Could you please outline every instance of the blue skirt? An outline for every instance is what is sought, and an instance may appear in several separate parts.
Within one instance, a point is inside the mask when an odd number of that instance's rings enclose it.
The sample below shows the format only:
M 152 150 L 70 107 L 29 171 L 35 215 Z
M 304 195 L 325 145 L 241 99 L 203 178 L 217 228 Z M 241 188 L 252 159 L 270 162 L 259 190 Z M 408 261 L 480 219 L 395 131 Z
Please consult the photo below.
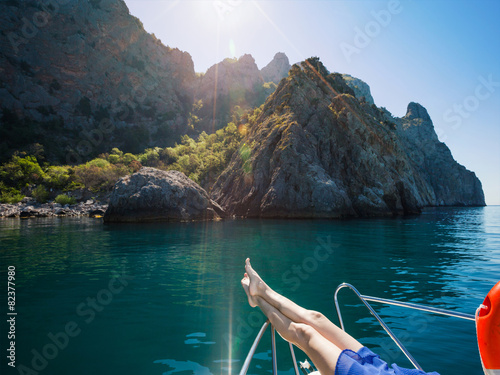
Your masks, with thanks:
M 427 373 L 417 369 L 410 369 L 402 368 L 393 363 L 390 368 L 389 368 L 386 362 L 380 359 L 378 355 L 374 353 L 366 347 L 363 347 L 357 352 L 347 349 L 342 351 L 336 364 L 335 375 L 440 375 L 436 372 Z

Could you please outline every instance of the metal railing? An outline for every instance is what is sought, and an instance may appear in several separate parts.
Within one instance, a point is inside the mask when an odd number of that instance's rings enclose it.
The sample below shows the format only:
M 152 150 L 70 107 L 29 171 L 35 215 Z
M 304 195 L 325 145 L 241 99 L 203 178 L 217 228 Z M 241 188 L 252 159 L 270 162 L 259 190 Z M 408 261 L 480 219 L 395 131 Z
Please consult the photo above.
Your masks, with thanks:
M 352 285 L 348 283 L 342 283 L 337 287 L 334 297 L 335 305 L 342 330 L 345 330 L 343 321 L 338 301 L 338 292 L 344 288 L 348 288 L 352 290 L 377 320 L 384 329 L 413 365 L 416 369 L 423 370 L 422 368 L 390 329 L 367 301 L 393 305 L 418 310 L 436 314 L 445 315 L 467 320 L 475 321 L 475 315 L 458 312 L 412 303 L 404 302 L 388 299 L 379 298 L 360 294 L 358 290 Z M 277 375 L 277 360 L 275 330 L 268 320 L 262 326 L 249 351 L 240 371 L 239 375 L 246 375 L 247 372 L 258 345 L 262 338 L 268 326 L 271 326 L 271 339 L 272 359 L 273 375 Z M 295 374 L 299 375 L 298 367 L 293 347 L 293 344 L 289 343 L 290 351 L 294 368 Z
M 275 331 L 274 327 L 270 323 L 268 319 L 263 325 L 260 330 L 252 345 L 240 371 L 239 375 L 245 375 L 247 372 L 251 361 L 254 355 L 258 345 L 268 326 L 271 326 L 271 333 L 272 355 L 272 359 L 273 375 L 277 375 L 278 372 L 277 367 L 277 360 Z M 295 355 L 293 347 L 293 344 L 289 343 L 289 346 L 293 364 L 295 373 L 295 375 L 299 375 L 299 372 Z
M 242 367 L 239 374 L 241 375 L 245 375 L 247 372 L 251 361 L 255 353 L 257 347 L 266 329 L 270 322 L 269 323 L 269 320 L 264 323 L 259 332 L 251 347 Z
M 475 317 L 474 315 L 436 308 L 413 303 L 402 302 L 394 300 L 375 297 L 360 294 L 358 290 L 352 285 L 348 283 L 342 283 L 337 288 L 334 296 L 335 304 L 341 327 L 345 331 L 344 325 L 338 301 L 338 292 L 343 288 L 347 288 L 351 289 L 368 309 L 370 312 L 377 320 L 383 328 L 410 361 L 416 369 L 423 370 L 421 366 L 417 362 L 391 330 L 374 310 L 368 302 L 368 301 L 375 302 L 397 306 L 443 315 L 469 320 L 475 321 Z

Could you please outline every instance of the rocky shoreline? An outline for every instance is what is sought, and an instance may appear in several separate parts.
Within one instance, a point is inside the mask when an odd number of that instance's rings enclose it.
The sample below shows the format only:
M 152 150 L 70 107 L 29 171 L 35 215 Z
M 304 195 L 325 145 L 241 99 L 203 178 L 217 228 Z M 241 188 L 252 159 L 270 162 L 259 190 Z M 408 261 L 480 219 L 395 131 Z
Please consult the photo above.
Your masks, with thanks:
M 16 204 L 0 204 L 0 218 L 35 218 L 58 217 L 69 217 L 86 216 L 95 218 L 99 218 L 103 217 L 108 205 L 94 200 L 89 200 L 72 205 L 62 205 L 54 202 L 41 204 L 31 200 L 26 202 L 20 202 Z

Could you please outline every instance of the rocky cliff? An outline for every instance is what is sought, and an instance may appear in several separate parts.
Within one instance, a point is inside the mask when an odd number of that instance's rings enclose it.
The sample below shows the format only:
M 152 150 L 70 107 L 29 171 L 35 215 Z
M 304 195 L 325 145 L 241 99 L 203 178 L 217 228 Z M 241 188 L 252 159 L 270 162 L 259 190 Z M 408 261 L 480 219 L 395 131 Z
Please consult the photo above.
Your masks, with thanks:
M 287 76 L 289 71 L 291 67 L 289 60 L 285 53 L 279 52 L 274 57 L 272 61 L 267 65 L 260 70 L 261 74 L 265 82 L 273 82 L 277 84 L 281 81 L 281 79 Z
M 278 53 L 268 65 L 260 71 L 254 59 L 249 53 L 237 59 L 226 59 L 210 67 L 205 74 L 201 75 L 196 82 L 194 95 L 195 101 L 200 106 L 195 113 L 198 118 L 197 128 L 208 132 L 212 132 L 224 126 L 236 116 L 253 107 L 260 106 L 275 89 L 280 80 L 287 76 L 290 67 L 288 59 L 284 53 Z
M 2 108 L 1 146 L 4 153 L 23 147 L 35 142 L 43 143 L 50 155 L 52 148 L 60 162 L 73 162 L 109 149 L 110 144 L 138 152 L 148 145 L 171 143 L 175 134 L 185 134 L 188 116 L 192 103 L 192 88 L 195 78 L 193 63 L 189 54 L 165 46 L 153 35 L 147 33 L 138 19 L 130 15 L 123 0 L 92 0 L 88 1 L 41 2 L 37 1 L 5 1 L 0 3 L 0 21 L 2 28 L 0 39 L 0 101 Z M 61 144 L 67 145 L 62 151 Z
M 37 143 L 42 145 L 50 161 L 62 163 L 80 163 L 116 147 L 128 152 L 140 152 L 147 147 L 172 145 L 184 134 L 195 136 L 203 130 L 211 132 L 228 124 L 233 114 L 263 103 L 266 98 L 277 86 L 273 83 L 267 83 L 250 54 L 237 59 L 227 59 L 211 67 L 205 74 L 195 75 L 192 57 L 187 53 L 164 45 L 154 36 L 145 31 L 140 20 L 131 15 L 123 0 L 50 1 L 10 1 L 0 1 L 0 21 L 2 28 L 0 35 L 0 161 L 6 161 L 15 150 L 39 151 Z M 277 82 L 288 73 L 285 54 L 278 54 L 265 70 L 269 79 Z
M 139 20 L 131 15 L 123 0 L 47 1 L 0 1 L 0 161 L 4 161 L 16 150 L 40 151 L 39 142 L 43 146 L 50 162 L 81 163 L 116 146 L 127 152 L 140 152 L 146 147 L 171 145 L 183 134 L 197 135 L 202 130 L 212 132 L 234 120 L 248 132 L 239 152 L 234 154 L 229 166 L 213 186 L 213 196 L 232 215 L 260 217 L 329 217 L 388 215 L 418 212 L 424 206 L 455 205 L 485 205 L 480 181 L 474 174 L 455 162 L 448 148 L 438 140 L 427 110 L 418 104 L 410 103 L 406 116 L 398 119 L 382 108 L 376 108 L 367 83 L 348 75 L 330 74 L 316 57 L 290 68 L 287 56 L 280 52 L 260 71 L 251 55 L 245 55 L 238 59 L 227 59 L 213 66 L 204 74 L 196 76 L 190 54 L 163 45 L 155 36 L 147 33 Z M 265 102 L 264 106 L 250 115 L 244 112 Z
M 481 183 L 475 174 L 456 162 L 447 146 L 439 141 L 434 129 L 433 123 L 426 109 L 417 103 L 409 103 L 405 117 L 398 119 L 392 119 L 397 124 L 396 132 L 412 165 L 424 179 L 431 188 L 433 195 L 428 205 L 437 206 L 481 206 L 485 204 Z M 391 116 L 387 115 L 387 121 L 391 121 Z
M 252 107 L 265 100 L 261 94 L 264 82 L 255 61 L 251 55 L 245 55 L 237 59 L 226 59 L 210 67 L 206 73 L 199 78 L 195 92 L 195 100 L 200 101 L 202 107 L 197 114 L 200 119 L 199 127 L 205 131 L 212 132 L 226 125 L 231 120 L 231 114 L 236 106 L 242 107 L 247 109 Z
M 388 112 L 369 103 L 356 97 L 355 92 L 340 74 L 330 74 L 316 57 L 292 67 L 289 76 L 281 82 L 275 92 L 268 98 L 254 123 L 247 123 L 249 133 L 239 152 L 234 155 L 229 165 L 213 186 L 213 197 L 229 214 L 247 217 L 272 217 L 329 218 L 405 214 L 418 213 L 422 207 L 436 205 L 484 205 L 484 198 L 479 180 L 473 174 L 455 162 L 446 146 L 438 141 L 426 111 L 420 105 L 410 104 L 408 114 L 402 119 L 393 118 Z
M 358 99 L 363 100 L 370 104 L 374 104 L 374 102 L 370 89 L 369 85 L 360 79 L 352 76 L 348 74 L 343 74 L 342 76 L 346 84 L 353 90 L 355 94 Z

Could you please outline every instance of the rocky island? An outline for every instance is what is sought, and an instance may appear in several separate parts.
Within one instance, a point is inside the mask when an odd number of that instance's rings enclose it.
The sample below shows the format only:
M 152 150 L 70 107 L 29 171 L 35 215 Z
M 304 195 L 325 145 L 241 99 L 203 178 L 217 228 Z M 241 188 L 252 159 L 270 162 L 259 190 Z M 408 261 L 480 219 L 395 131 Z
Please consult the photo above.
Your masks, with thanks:
M 457 163 L 444 143 L 439 142 L 427 111 L 420 104 L 410 103 L 405 117 L 395 119 L 388 111 L 375 107 L 366 91 L 360 99 L 341 74 L 330 74 L 317 57 L 292 67 L 288 77 L 282 80 L 277 89 L 266 101 L 255 125 L 251 127 L 240 152 L 234 154 L 229 165 L 216 182 L 212 193 L 214 198 L 229 214 L 246 217 L 329 218 L 380 216 L 418 213 L 425 206 L 485 206 L 481 183 L 474 174 Z
M 481 183 L 475 174 L 456 162 L 447 146 L 438 139 L 430 116 L 422 105 L 410 102 L 405 116 L 398 118 L 376 105 L 367 83 L 348 74 L 330 73 L 317 57 L 291 66 L 285 53 L 277 53 L 269 64 L 260 70 L 251 54 L 223 60 L 202 73 L 196 73 L 190 54 L 165 45 L 153 35 L 145 31 L 140 20 L 132 16 L 123 0 L 97 0 L 78 2 L 66 2 L 44 9 L 49 19 L 42 32 L 33 32 L 28 38 L 19 34 L 25 20 L 41 11 L 36 3 L 8 1 L 0 4 L 0 16 L 3 32 L 0 36 L 0 186 L 0 201 L 14 203 L 0 205 L 0 217 L 37 217 L 86 215 L 100 217 L 106 209 L 105 221 L 216 220 L 226 217 L 293 218 L 333 218 L 387 216 L 413 214 L 428 206 L 485 206 Z M 59 194 L 79 204 L 45 203 Z M 86 193 L 79 198 L 74 192 L 79 190 Z M 93 196 L 105 197 L 100 203 Z

